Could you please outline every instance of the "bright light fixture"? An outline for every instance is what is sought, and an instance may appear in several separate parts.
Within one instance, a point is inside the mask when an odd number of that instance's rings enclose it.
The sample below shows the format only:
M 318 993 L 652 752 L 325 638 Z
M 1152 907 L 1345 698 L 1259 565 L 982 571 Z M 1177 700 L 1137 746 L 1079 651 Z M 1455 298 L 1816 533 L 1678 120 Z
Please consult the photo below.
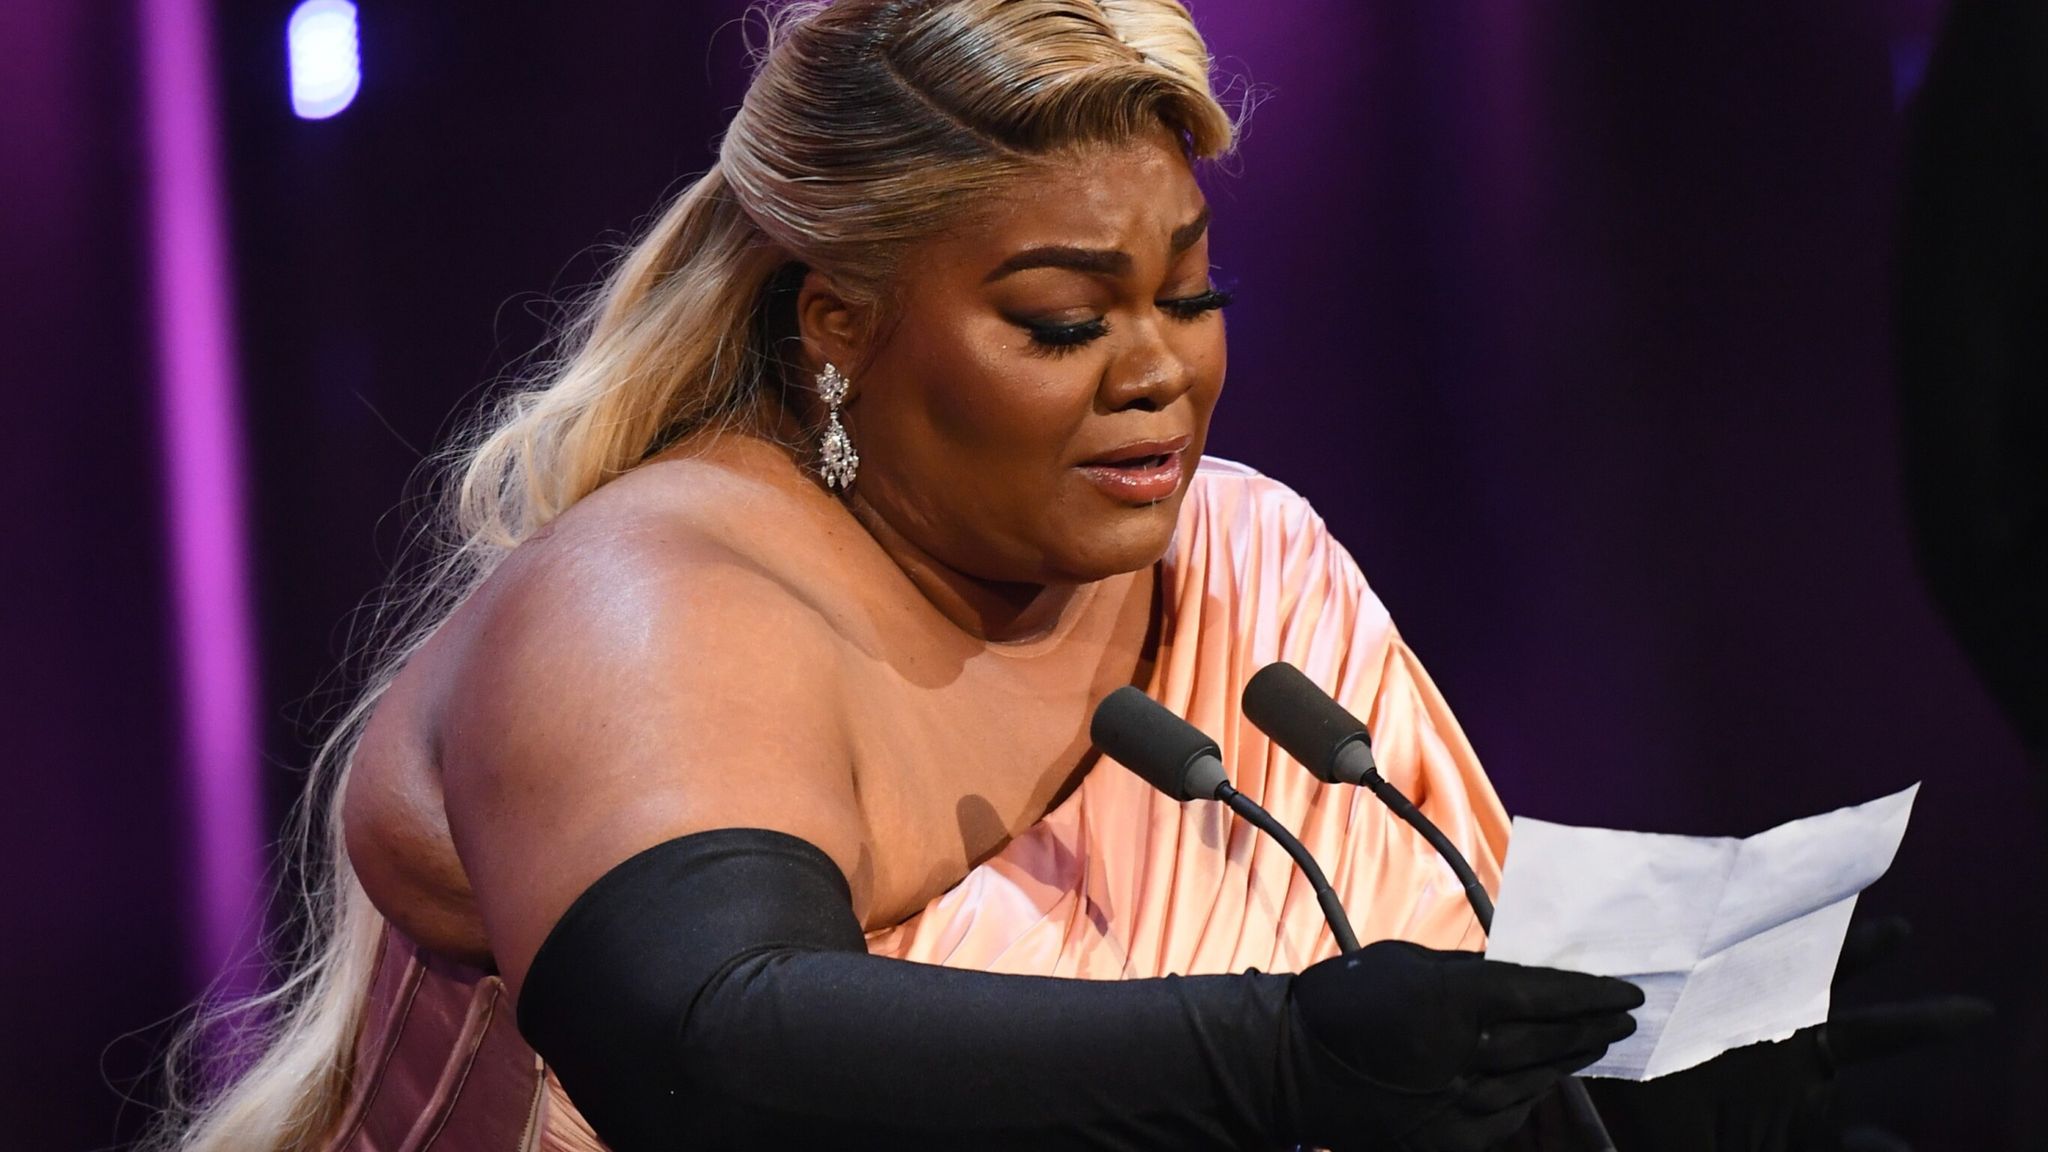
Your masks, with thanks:
M 294 112 L 303 119 L 324 119 L 336 115 L 351 103 L 361 86 L 356 6 L 348 0 L 303 0 L 291 14 L 287 32 L 291 93 Z

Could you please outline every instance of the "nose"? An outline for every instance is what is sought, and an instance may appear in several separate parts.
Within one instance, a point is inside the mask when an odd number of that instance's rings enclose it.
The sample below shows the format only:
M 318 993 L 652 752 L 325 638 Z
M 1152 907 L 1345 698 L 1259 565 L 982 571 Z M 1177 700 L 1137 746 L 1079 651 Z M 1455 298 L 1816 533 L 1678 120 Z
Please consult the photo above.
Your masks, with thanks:
M 1166 408 L 1195 385 L 1194 374 L 1189 364 L 1174 352 L 1158 321 L 1137 325 L 1140 330 L 1136 337 L 1107 364 L 1098 391 L 1098 405 L 1105 412 L 1130 410 L 1155 411 Z

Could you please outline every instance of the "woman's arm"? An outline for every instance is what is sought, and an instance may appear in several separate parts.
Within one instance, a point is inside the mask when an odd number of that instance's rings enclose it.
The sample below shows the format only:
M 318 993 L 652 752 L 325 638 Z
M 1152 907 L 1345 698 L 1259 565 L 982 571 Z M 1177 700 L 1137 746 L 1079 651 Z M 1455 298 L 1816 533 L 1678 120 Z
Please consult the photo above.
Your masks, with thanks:
M 1333 1147 L 1479 1150 L 1512 1131 L 1561 1074 L 1592 1060 L 1634 1026 L 1625 1013 L 1641 996 L 1623 982 L 1509 965 L 1393 941 L 1316 965 L 1298 977 L 1257 973 L 1094 982 L 949 969 L 867 955 L 839 873 L 824 853 L 794 837 L 756 829 L 725 829 L 686 836 L 638 854 L 603 877 L 562 918 L 529 967 L 519 1024 L 608 1143 L 617 1149 L 838 1147 L 1020 1149 L 1236 1149 L 1307 1143 Z
M 853 1147 L 1098 1148 L 1216 1149 L 1281 1146 L 1300 1124 L 1283 1102 L 1301 1092 L 1289 1052 L 1288 976 L 1256 974 L 1110 982 L 989 974 L 869 956 L 839 873 L 825 854 L 800 839 L 757 829 L 726 829 L 690 835 L 643 852 L 608 874 L 573 905 L 532 964 L 520 1004 L 520 1026 L 606 1141 L 617 1149 Z
M 616 865 L 651 846 L 707 828 L 752 827 L 787 833 L 819 847 L 854 884 L 853 907 L 865 907 L 862 827 L 843 715 L 837 640 L 827 619 L 760 566 L 688 526 L 614 514 L 589 517 L 520 548 L 486 587 L 492 599 L 476 604 L 470 646 L 456 667 L 440 727 L 442 780 L 450 831 L 477 902 L 498 970 L 516 997 L 540 942 L 575 898 Z

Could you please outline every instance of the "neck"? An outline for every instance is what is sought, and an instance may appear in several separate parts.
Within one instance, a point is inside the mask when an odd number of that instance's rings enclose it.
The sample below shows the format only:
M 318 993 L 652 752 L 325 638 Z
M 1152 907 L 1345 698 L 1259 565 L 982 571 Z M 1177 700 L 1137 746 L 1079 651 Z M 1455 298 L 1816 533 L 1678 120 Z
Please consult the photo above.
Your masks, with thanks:
M 844 497 L 845 505 L 930 604 L 957 627 L 977 639 L 993 644 L 1028 642 L 1048 635 L 1092 598 L 1093 584 L 986 581 L 949 567 L 909 540 L 855 490 Z

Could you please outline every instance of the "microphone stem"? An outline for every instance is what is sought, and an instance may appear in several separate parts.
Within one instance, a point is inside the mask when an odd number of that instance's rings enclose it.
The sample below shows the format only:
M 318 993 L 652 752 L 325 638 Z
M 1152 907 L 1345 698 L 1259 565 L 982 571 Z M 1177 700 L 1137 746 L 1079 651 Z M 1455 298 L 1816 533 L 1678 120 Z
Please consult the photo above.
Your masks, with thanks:
M 1279 843 L 1292 859 L 1309 882 L 1341 951 L 1347 954 L 1358 951 L 1360 946 L 1346 912 L 1317 862 L 1292 834 L 1262 807 L 1226 782 L 1218 788 L 1217 797 L 1241 817 Z
M 1612 1138 L 1588 1093 L 1583 1080 L 1576 1076 L 1567 1076 L 1560 1083 L 1559 1089 L 1568 1112 L 1594 1152 L 1616 1152 Z
M 1376 768 L 1367 769 L 1361 782 L 1379 799 L 1424 837 L 1451 869 L 1465 891 L 1466 897 L 1483 929 L 1490 932 L 1494 908 L 1490 897 L 1463 855 L 1442 831 L 1403 794 L 1380 775 Z
M 1494 909 L 1492 901 L 1463 855 L 1441 830 L 1404 795 L 1374 769 L 1368 769 L 1360 782 L 1431 844 L 1457 877 L 1482 928 L 1490 932 Z M 1613 1141 L 1581 1079 L 1572 1075 L 1561 1082 L 1560 1089 L 1567 1110 L 1594 1152 L 1615 1152 Z

